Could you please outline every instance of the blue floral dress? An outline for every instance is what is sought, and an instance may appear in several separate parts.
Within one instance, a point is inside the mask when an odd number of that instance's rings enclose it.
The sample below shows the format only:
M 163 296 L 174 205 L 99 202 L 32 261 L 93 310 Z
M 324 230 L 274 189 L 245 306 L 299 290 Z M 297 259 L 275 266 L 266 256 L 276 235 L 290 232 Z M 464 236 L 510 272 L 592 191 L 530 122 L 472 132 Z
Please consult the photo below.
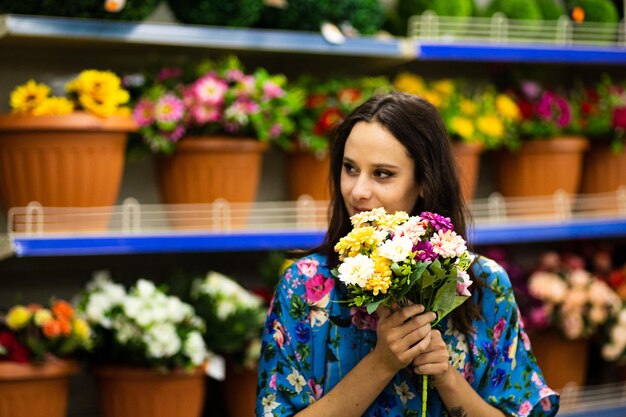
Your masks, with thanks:
M 345 294 L 345 287 L 333 278 L 328 269 L 325 256 L 313 255 L 294 262 L 283 275 L 277 287 L 264 331 L 258 382 L 259 386 L 256 408 L 257 417 L 292 416 L 329 392 L 375 345 L 377 320 L 362 308 L 348 307 L 346 303 L 337 303 Z M 530 342 L 522 324 L 508 276 L 501 266 L 489 259 L 479 256 L 473 265 L 475 275 L 486 282 L 482 307 L 483 319 L 474 321 L 475 333 L 467 337 L 451 327 L 445 318 L 439 326 L 449 350 L 451 365 L 459 371 L 482 398 L 508 415 L 519 417 L 534 416 L 555 416 L 559 406 L 559 395 L 547 386 L 531 352 Z M 400 417 L 421 415 L 421 378 L 407 368 L 396 375 L 363 415 L 369 417 Z M 436 391 L 431 388 L 428 395 L 428 415 L 432 417 L 448 415 Z

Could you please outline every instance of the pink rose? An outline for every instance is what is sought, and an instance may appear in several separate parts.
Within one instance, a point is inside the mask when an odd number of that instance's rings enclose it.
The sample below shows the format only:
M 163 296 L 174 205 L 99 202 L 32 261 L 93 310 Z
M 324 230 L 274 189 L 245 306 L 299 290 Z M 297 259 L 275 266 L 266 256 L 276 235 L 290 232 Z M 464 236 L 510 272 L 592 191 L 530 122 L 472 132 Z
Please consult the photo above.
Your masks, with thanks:
M 542 404 L 543 411 L 547 411 L 551 410 L 552 406 L 552 404 L 549 398 L 542 398 L 540 401 L 541 406 Z
M 334 280 L 330 278 L 325 278 L 322 274 L 318 274 L 307 280 L 305 284 L 306 290 L 306 297 L 309 302 L 314 303 L 320 300 L 330 292 L 334 285 Z
M 530 401 L 524 401 L 520 406 L 518 413 L 520 417 L 525 417 L 529 415 L 532 410 L 533 407 Z
M 300 273 L 308 277 L 313 277 L 317 272 L 319 264 L 318 260 L 308 259 L 303 259 L 296 263 L 298 269 Z

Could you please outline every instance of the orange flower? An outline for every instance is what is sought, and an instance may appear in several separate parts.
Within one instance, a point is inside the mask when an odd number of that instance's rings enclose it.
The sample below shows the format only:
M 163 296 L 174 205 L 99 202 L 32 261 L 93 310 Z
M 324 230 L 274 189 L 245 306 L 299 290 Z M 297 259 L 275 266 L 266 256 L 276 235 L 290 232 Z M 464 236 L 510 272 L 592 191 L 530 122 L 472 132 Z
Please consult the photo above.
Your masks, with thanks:
M 28 304 L 26 307 L 30 312 L 34 313 L 43 308 L 42 305 L 34 303 L 30 303 L 32 304 Z
M 346 87 L 338 91 L 337 96 L 339 101 L 348 104 L 356 104 L 361 97 L 361 92 L 354 88 L 350 88 Z
M 60 300 L 61 301 L 56 301 L 52 307 L 52 310 L 55 316 L 60 319 L 71 320 L 74 314 L 74 310 L 72 306 L 66 301 Z
M 51 339 L 59 336 L 61 332 L 61 326 L 58 320 L 50 320 L 45 323 L 44 324 L 42 329 L 45 336 Z
M 67 318 L 60 317 L 58 321 L 60 330 L 60 333 L 65 336 L 69 336 L 72 332 L 72 328 L 71 323 Z
M 585 19 L 585 11 L 582 7 L 578 6 L 576 6 L 572 11 L 572 12 L 571 16 L 573 21 L 577 23 L 582 23 Z

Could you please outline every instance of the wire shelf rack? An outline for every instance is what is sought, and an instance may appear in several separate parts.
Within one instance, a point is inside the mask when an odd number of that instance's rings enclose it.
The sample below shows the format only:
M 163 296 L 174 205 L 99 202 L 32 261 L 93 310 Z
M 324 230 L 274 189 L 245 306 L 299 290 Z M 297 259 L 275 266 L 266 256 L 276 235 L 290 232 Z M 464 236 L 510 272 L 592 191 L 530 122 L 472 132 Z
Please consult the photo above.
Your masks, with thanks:
M 422 14 L 410 17 L 408 23 L 408 37 L 413 39 L 440 42 L 462 42 L 504 44 L 524 44 L 573 45 L 600 45 L 626 47 L 626 23 L 622 21 L 616 24 L 608 23 L 589 22 L 575 23 L 566 16 L 562 16 L 557 20 L 542 20 L 536 21 L 509 19 L 501 13 L 496 13 L 491 18 L 479 17 L 461 17 L 437 16 L 433 11 L 427 11 Z

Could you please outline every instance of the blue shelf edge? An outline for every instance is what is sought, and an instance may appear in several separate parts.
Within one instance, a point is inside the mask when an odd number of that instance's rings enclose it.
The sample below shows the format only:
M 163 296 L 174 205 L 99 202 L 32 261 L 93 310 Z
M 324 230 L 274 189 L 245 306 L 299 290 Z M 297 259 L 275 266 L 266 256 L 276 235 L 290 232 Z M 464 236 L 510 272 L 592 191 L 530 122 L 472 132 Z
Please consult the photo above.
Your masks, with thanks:
M 402 39 L 382 39 L 365 36 L 345 39 L 342 44 L 330 44 L 320 33 L 265 29 L 206 26 L 169 23 L 127 22 L 86 19 L 13 15 L 0 15 L 0 37 L 35 37 L 53 39 L 70 39 L 80 41 L 95 41 L 182 46 L 242 50 L 256 50 L 299 53 L 317 53 L 350 56 L 368 56 L 384 58 L 415 59 L 414 49 L 405 47 Z
M 626 47 L 609 46 L 553 45 L 529 44 L 508 44 L 504 45 L 484 43 L 480 44 L 468 43 L 450 43 L 421 41 L 416 44 L 416 50 L 417 60 L 426 61 L 478 61 L 505 62 L 566 63 L 589 64 L 626 64 Z
M 72 256 L 140 254 L 178 252 L 212 252 L 308 249 L 317 246 L 322 242 L 325 232 L 318 230 L 297 231 L 286 230 L 281 231 L 216 233 L 210 232 L 129 235 L 96 235 L 30 236 L 12 235 L 10 241 L 12 252 L 19 257 L 44 256 Z M 467 235 L 470 243 L 476 246 L 492 244 L 506 244 L 581 239 L 626 237 L 626 218 L 609 219 L 574 220 L 561 223 L 551 223 L 541 222 L 478 226 Z
M 602 409 L 576 411 L 562 412 L 558 413 L 558 417 L 622 417 L 626 416 L 626 405 L 622 405 L 622 406 L 602 408 Z

